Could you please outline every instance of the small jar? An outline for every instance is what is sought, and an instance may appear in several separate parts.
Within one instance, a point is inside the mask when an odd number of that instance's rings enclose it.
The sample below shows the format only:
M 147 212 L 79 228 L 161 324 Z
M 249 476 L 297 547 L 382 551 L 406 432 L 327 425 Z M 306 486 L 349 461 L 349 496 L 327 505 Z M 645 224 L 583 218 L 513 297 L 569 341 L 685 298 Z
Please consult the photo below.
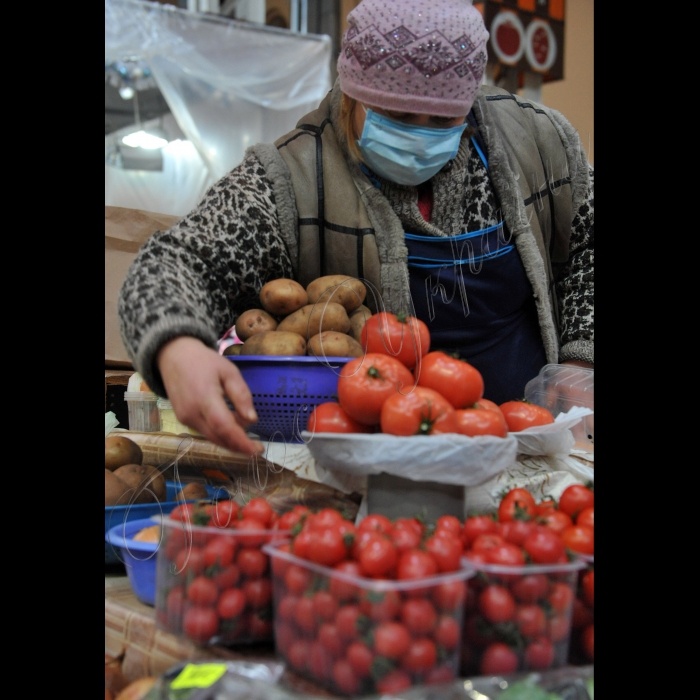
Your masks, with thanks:
M 161 430 L 161 420 L 157 403 L 158 398 L 155 393 L 149 392 L 132 392 L 126 391 L 124 397 L 128 406 L 129 430 L 143 432 L 157 432 Z

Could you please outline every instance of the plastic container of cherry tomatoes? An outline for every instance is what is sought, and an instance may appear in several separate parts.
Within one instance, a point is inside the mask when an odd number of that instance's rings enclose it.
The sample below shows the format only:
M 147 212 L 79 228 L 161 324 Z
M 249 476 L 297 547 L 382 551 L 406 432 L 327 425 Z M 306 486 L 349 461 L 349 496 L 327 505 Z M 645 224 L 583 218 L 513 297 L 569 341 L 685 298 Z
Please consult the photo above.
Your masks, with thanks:
M 185 637 L 198 644 L 227 646 L 273 641 L 272 609 L 272 588 L 269 557 L 262 549 L 265 544 L 289 538 L 290 532 L 275 530 L 237 530 L 233 528 L 193 525 L 189 522 L 164 518 L 162 522 L 163 537 L 157 555 L 155 609 L 157 626 L 162 630 Z
M 594 615 L 593 582 L 594 556 L 579 554 L 579 558 L 586 563 L 586 567 L 578 572 L 577 587 L 572 617 L 572 630 L 569 654 L 569 663 L 573 665 L 587 665 L 593 663 L 593 635 Z
M 284 551 L 284 543 L 277 542 L 263 546 L 263 551 L 271 555 L 276 653 L 293 671 L 335 694 L 354 697 L 370 694 L 399 692 L 415 685 L 445 683 L 458 677 L 465 600 L 468 591 L 467 582 L 474 574 L 474 570 L 466 567 L 458 571 L 416 580 L 382 580 L 359 577 L 310 562 Z
M 579 572 L 587 565 L 580 559 L 560 564 L 535 564 L 523 566 L 508 566 L 465 561 L 465 565 L 475 568 L 477 574 L 469 579 L 463 633 L 461 664 L 461 675 L 501 675 L 525 671 L 542 671 L 559 668 L 568 663 L 573 608 Z

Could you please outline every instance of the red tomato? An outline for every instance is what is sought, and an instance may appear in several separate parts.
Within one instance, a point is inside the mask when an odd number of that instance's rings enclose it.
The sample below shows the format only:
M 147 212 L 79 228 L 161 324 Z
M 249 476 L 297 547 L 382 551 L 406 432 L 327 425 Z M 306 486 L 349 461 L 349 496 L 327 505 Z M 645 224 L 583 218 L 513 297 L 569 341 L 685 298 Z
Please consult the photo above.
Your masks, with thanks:
M 182 550 L 178 553 L 175 559 L 175 572 L 187 575 L 192 574 L 197 575 L 203 572 L 205 568 L 204 553 L 202 548 L 193 546 Z
M 192 580 L 187 589 L 187 598 L 197 605 L 208 606 L 214 603 L 218 597 L 218 588 L 214 582 L 204 576 L 198 576 Z
M 271 602 L 272 596 L 272 586 L 269 578 L 258 578 L 260 579 L 248 580 L 242 587 L 249 605 L 252 609 L 257 610 L 264 608 Z
M 340 602 L 344 602 L 355 599 L 358 593 L 358 587 L 337 577 L 331 577 L 330 580 L 329 590 L 336 600 Z M 359 563 L 354 561 L 345 561 L 334 567 L 335 571 L 355 577 L 361 576 L 361 571 Z
M 426 387 L 417 386 L 413 390 L 403 394 L 397 392 L 388 397 L 384 402 L 381 409 L 380 420 L 381 432 L 400 436 L 456 433 L 455 409 L 442 395 L 435 391 Z
M 479 596 L 478 603 L 479 610 L 486 620 L 493 623 L 506 622 L 514 618 L 516 610 L 516 603 L 512 595 L 505 587 L 494 584 L 486 587 Z
M 489 435 L 500 437 L 507 437 L 508 430 L 503 414 L 487 409 L 468 408 L 456 410 L 457 432 L 466 436 Z
M 581 629 L 592 623 L 594 619 L 594 611 L 578 598 L 574 598 L 572 610 L 571 627 L 573 629 Z
M 311 583 L 313 576 L 309 570 L 293 564 L 287 570 L 284 576 L 284 581 L 287 589 L 291 594 L 301 595 L 307 590 Z
M 574 552 L 589 555 L 594 555 L 594 533 L 593 528 L 576 525 L 573 525 L 563 530 L 561 536 L 564 546 Z
M 317 680 L 324 681 L 330 680 L 334 661 L 332 656 L 319 641 L 311 642 L 309 649 L 308 669 L 314 675 Z
M 397 574 L 396 578 L 399 580 L 407 580 L 423 578 L 433 576 L 438 572 L 437 564 L 434 558 L 427 552 L 417 549 L 412 549 L 400 554 L 397 569 Z
M 382 592 L 375 590 L 366 590 L 360 595 L 359 605 L 361 613 L 373 621 L 378 622 L 382 622 L 390 620 L 396 617 L 399 613 L 402 606 L 402 602 L 397 592 L 391 590 Z
M 212 522 L 216 527 L 221 528 L 231 527 L 238 521 L 239 517 L 240 507 L 235 501 L 229 500 L 222 501 L 218 501 L 212 514 Z
M 325 622 L 320 625 L 318 632 L 318 640 L 329 653 L 336 659 L 340 657 L 343 653 L 345 648 L 345 643 L 334 624 Z
M 517 670 L 519 661 L 517 654 L 510 647 L 500 641 L 492 644 L 485 649 L 480 662 L 480 673 L 483 675 L 504 675 L 513 673 Z
M 415 382 L 412 374 L 400 361 L 387 355 L 374 352 L 352 360 L 343 366 L 338 379 L 337 392 L 339 402 L 348 415 L 361 424 L 371 426 L 379 424 L 382 406 L 388 398 L 401 392 L 408 393 L 413 387 Z
M 449 582 L 441 583 L 434 587 L 431 593 L 432 598 L 439 610 L 443 612 L 454 612 L 466 601 L 467 595 L 467 584 L 463 581 L 458 580 Z
M 454 618 L 448 615 L 441 615 L 437 623 L 434 634 L 435 639 L 437 643 L 448 651 L 450 651 L 456 648 L 460 639 L 460 626 Z
M 581 637 L 582 645 L 585 653 L 588 658 L 592 661 L 594 660 L 594 626 L 595 625 L 591 624 L 583 630 Z
M 561 510 L 548 510 L 538 516 L 538 522 L 560 534 L 567 528 L 573 525 L 572 518 Z
M 546 633 L 547 629 L 547 618 L 545 612 L 539 605 L 533 604 L 526 604 L 517 606 L 515 617 L 515 621 L 523 636 L 528 637 L 534 637 Z
M 237 540 L 242 546 L 249 547 L 258 547 L 269 541 L 270 536 L 264 533 L 267 529 L 266 524 L 255 518 L 249 517 L 245 517 L 237 521 L 236 525 L 236 529 L 239 534 Z
M 466 519 L 464 525 L 462 532 L 462 539 L 465 547 L 469 547 L 478 535 L 484 533 L 494 533 L 496 530 L 496 521 L 490 516 L 482 515 L 472 516 Z
M 427 685 L 440 685 L 449 683 L 455 679 L 455 673 L 448 665 L 444 664 L 430 670 L 425 676 L 422 682 Z
M 425 526 L 416 518 L 412 517 L 410 518 L 405 517 L 401 518 L 397 518 L 392 524 L 394 531 L 398 529 L 408 529 L 416 533 L 420 538 L 425 530 Z M 453 516 L 444 516 L 448 518 Z M 460 530 L 461 528 L 461 522 L 460 524 Z
M 377 533 L 362 549 L 359 554 L 359 562 L 362 575 L 372 577 L 378 577 L 387 575 L 396 567 L 399 557 L 399 553 L 393 541 L 387 537 Z
M 548 625 L 548 636 L 551 641 L 555 643 L 568 639 L 572 628 L 571 620 L 568 614 L 563 613 L 561 614 L 556 614 L 549 618 Z
M 309 416 L 307 424 L 307 430 L 312 433 L 321 432 L 344 433 L 366 433 L 371 432 L 370 426 L 364 425 L 349 416 L 345 410 L 336 402 L 327 402 L 316 406 Z
M 419 386 L 430 388 L 444 396 L 452 405 L 456 409 L 463 409 L 471 406 L 483 396 L 484 383 L 481 373 L 474 367 L 465 361 L 451 356 L 441 351 L 433 351 L 425 355 L 416 371 Z
M 511 590 L 518 601 L 525 603 L 535 603 L 544 598 L 549 588 L 549 583 L 547 577 L 543 574 L 527 574 L 517 579 L 511 586 Z
M 260 549 L 251 547 L 244 547 L 239 552 L 236 558 L 236 563 L 242 573 L 249 578 L 259 578 L 266 572 L 268 563 L 268 557 Z
M 183 627 L 185 634 L 193 640 L 200 643 L 206 643 L 218 632 L 219 618 L 215 609 L 211 607 L 195 605 L 186 610 L 183 620 Z
M 282 531 L 291 531 L 302 521 L 303 514 L 300 512 L 292 510 L 285 513 L 279 518 L 275 524 L 275 529 Z
M 516 545 L 520 547 L 528 536 L 537 529 L 537 525 L 534 521 L 518 520 L 511 520 L 502 523 L 501 534 L 504 539 L 509 543 Z
M 217 604 L 217 611 L 219 616 L 224 619 L 230 619 L 238 617 L 243 611 L 246 605 L 246 596 L 240 589 L 232 588 L 222 593 Z
M 413 636 L 421 636 L 429 634 L 434 630 L 438 619 L 437 613 L 430 601 L 423 598 L 405 600 L 401 609 L 401 620 Z
M 340 659 L 334 663 L 332 671 L 332 676 L 336 685 L 341 692 L 347 695 L 355 695 L 358 691 L 360 687 L 360 680 L 353 668 L 350 662 L 344 659 Z
M 498 512 L 498 518 L 500 522 L 506 522 L 515 519 L 529 520 L 535 517 L 537 510 L 534 498 L 525 488 L 513 488 L 504 496 L 499 505 Z
M 431 669 L 436 664 L 437 658 L 437 648 L 435 644 L 431 639 L 425 638 L 421 638 L 412 641 L 408 649 L 401 658 L 401 667 L 410 673 L 425 673 Z
M 559 509 L 571 516 L 575 520 L 577 516 L 583 509 L 594 506 L 594 494 L 592 490 L 582 484 L 572 484 L 563 491 L 559 500 Z
M 225 590 L 231 588 L 236 585 L 240 577 L 240 570 L 236 565 L 232 564 L 217 572 L 212 578 L 212 581 L 218 586 L 219 590 Z
M 482 553 L 484 554 L 491 549 L 501 546 L 505 541 L 503 537 L 499 534 L 487 532 L 477 535 L 477 536 L 472 543 L 471 548 L 471 552 L 476 553 Z
M 525 539 L 523 547 L 534 563 L 543 564 L 557 562 L 565 553 L 565 544 L 561 535 L 551 529 L 544 527 L 540 527 Z
M 526 401 L 510 401 L 499 405 L 504 416 L 510 432 L 517 432 L 533 426 L 537 426 L 549 424 L 554 422 L 554 417 L 548 409 Z
M 537 515 L 543 515 L 557 508 L 557 504 L 555 500 L 551 498 L 545 498 L 537 504 Z
M 308 553 L 308 558 L 312 561 L 323 566 L 327 566 L 332 567 L 344 560 L 347 556 L 348 550 L 342 534 L 336 529 L 327 528 L 319 531 L 313 530 L 311 535 Z
M 407 629 L 403 624 L 391 621 L 381 623 L 377 626 L 374 632 L 374 649 L 378 655 L 384 656 L 390 659 L 398 659 L 405 654 L 409 647 L 411 642 L 411 637 Z
M 282 620 L 293 621 L 295 616 L 296 607 L 299 597 L 294 595 L 287 594 L 278 602 L 276 614 Z
M 418 360 L 427 354 L 430 348 L 430 335 L 427 325 L 422 321 L 414 317 L 403 314 L 392 314 L 388 312 L 380 312 L 369 317 L 362 329 L 360 339 L 362 347 L 366 349 L 366 353 L 378 353 L 394 357 L 409 369 L 413 369 L 416 365 Z
M 594 524 L 594 507 L 590 506 L 581 510 L 578 514 L 576 518 L 575 524 L 580 526 L 589 527 L 593 530 Z
M 361 614 L 359 606 L 355 605 L 346 605 L 341 607 L 335 619 L 335 623 L 339 633 L 344 640 L 349 641 L 353 641 L 359 639 L 362 631 L 361 629 L 362 625 L 361 620 L 365 619 Z
M 309 657 L 310 643 L 304 639 L 296 639 L 290 646 L 288 651 L 287 658 L 291 666 L 298 671 L 302 671 L 306 669 Z
M 315 593 L 312 597 L 313 609 L 318 618 L 325 621 L 334 620 L 338 610 L 338 603 L 335 597 L 328 591 L 320 590 Z
M 487 563 L 506 566 L 522 566 L 526 564 L 526 559 L 522 548 L 510 542 L 504 542 L 503 544 L 488 550 L 485 554 Z
M 406 551 L 409 549 L 417 548 L 420 546 L 422 539 L 422 535 L 416 533 L 412 528 L 406 527 L 395 528 L 391 537 L 399 553 Z
M 592 608 L 594 607 L 594 570 L 590 569 L 584 573 L 581 579 L 581 587 L 583 598 L 586 604 Z
M 236 550 L 236 544 L 233 537 L 223 535 L 214 537 L 206 544 L 203 551 L 205 566 L 208 567 L 215 565 L 221 568 L 225 567 L 231 564 Z
M 242 508 L 242 518 L 251 518 L 257 520 L 267 527 L 272 517 L 274 512 L 268 502 L 263 498 L 253 498 Z
M 394 529 L 394 525 L 388 517 L 380 514 L 370 514 L 363 519 L 358 526 L 358 531 L 378 531 L 390 535 Z
M 460 562 L 463 550 L 462 544 L 458 538 L 446 532 L 443 536 L 434 535 L 426 540 L 425 545 L 425 549 L 434 557 L 440 573 L 444 573 L 456 571 L 460 568 Z
M 389 695 L 396 694 L 412 686 L 411 677 L 405 671 L 399 670 L 390 671 L 378 681 L 376 685 L 377 689 L 380 693 Z
M 298 628 L 304 632 L 310 635 L 315 633 L 317 628 L 317 622 L 312 599 L 305 596 L 298 598 L 294 613 L 294 620 Z
M 526 647 L 524 655 L 524 663 L 528 669 L 545 670 L 551 666 L 554 660 L 555 651 L 552 643 L 546 636 L 541 636 L 533 641 Z
M 436 532 L 442 530 L 446 530 L 458 537 L 460 536 L 462 529 L 462 522 L 456 517 L 452 515 L 443 515 L 436 520 L 435 527 Z M 420 523 L 414 519 L 416 523 L 420 526 Z
M 365 678 L 370 676 L 373 663 L 375 656 L 371 649 L 361 642 L 357 641 L 350 644 L 347 648 L 346 657 L 356 674 L 361 678 Z
M 561 613 L 568 614 L 575 597 L 573 590 L 569 585 L 563 582 L 553 582 L 547 596 L 547 600 L 555 613 Z
M 498 404 L 488 399 L 482 397 L 471 407 L 481 409 L 492 410 L 497 412 L 502 415 L 501 409 Z

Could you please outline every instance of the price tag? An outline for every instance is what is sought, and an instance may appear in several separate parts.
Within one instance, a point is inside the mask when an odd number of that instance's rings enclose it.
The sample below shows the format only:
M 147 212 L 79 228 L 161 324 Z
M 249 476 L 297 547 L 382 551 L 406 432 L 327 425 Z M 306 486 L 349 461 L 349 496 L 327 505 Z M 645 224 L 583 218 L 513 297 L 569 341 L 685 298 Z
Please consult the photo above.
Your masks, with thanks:
M 210 663 L 212 664 L 188 664 L 170 684 L 170 689 L 204 688 L 208 688 L 218 681 L 226 672 L 226 664 Z

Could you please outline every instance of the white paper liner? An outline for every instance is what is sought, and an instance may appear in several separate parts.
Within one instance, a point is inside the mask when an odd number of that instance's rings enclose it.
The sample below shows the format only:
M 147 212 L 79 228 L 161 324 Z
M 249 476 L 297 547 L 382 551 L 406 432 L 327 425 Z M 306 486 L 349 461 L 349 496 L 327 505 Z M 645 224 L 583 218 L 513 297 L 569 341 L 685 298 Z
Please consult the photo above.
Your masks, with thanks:
M 583 417 L 594 414 L 591 409 L 579 406 L 574 406 L 566 412 L 560 413 L 555 417 L 555 423 L 527 428 L 522 431 L 508 434 L 515 436 L 517 443 L 517 453 L 524 455 L 545 455 L 549 456 L 569 454 L 574 446 L 575 438 L 571 431 L 572 427 L 581 421 Z
M 384 434 L 365 434 L 311 433 L 305 430 L 302 435 L 317 464 L 328 471 L 355 476 L 386 473 L 417 481 L 429 481 L 447 484 L 470 486 L 479 484 L 511 466 L 516 462 L 518 440 L 512 435 L 502 438 L 491 436 L 434 435 L 401 437 Z

